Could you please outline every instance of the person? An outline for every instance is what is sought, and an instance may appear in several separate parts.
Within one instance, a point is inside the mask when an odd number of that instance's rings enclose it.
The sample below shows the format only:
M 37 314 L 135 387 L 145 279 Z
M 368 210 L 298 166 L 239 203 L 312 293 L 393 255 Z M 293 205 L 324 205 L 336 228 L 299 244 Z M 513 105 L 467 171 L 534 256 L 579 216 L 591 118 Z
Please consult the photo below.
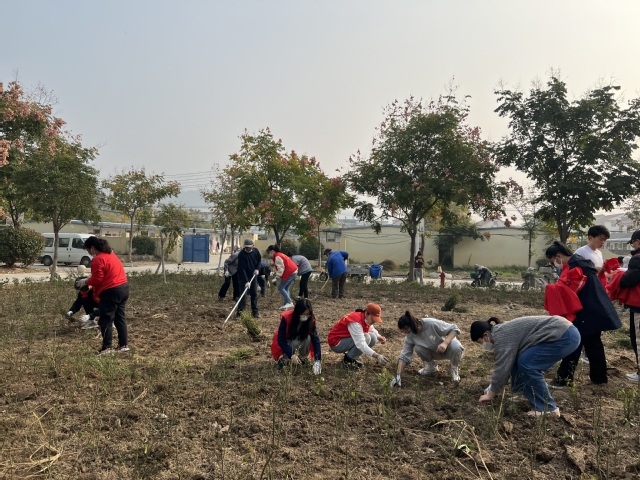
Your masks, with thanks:
M 84 242 L 84 248 L 93 258 L 91 262 L 91 274 L 89 278 L 77 280 L 75 287 L 79 289 L 87 285 L 93 289 L 95 297 L 99 298 L 98 306 L 99 314 L 98 324 L 102 335 L 102 346 L 97 355 L 103 355 L 112 353 L 112 323 L 115 327 L 118 335 L 118 343 L 117 352 L 128 352 L 128 331 L 125 312 L 126 305 L 129 298 L 130 290 L 124 267 L 121 261 L 111 248 L 107 240 L 92 236 Z
M 504 323 L 495 317 L 485 321 L 474 321 L 470 328 L 471 340 L 484 348 L 495 353 L 495 362 L 490 384 L 479 400 L 479 404 L 485 404 L 495 397 L 503 388 L 511 376 L 511 384 L 513 392 L 522 392 L 529 402 L 532 409 L 528 414 L 538 416 L 545 414 L 560 416 L 560 411 L 550 393 L 543 373 L 565 356 L 576 350 L 580 342 L 580 335 L 577 328 L 564 318 L 559 316 L 528 316 L 516 318 Z
M 294 255 L 290 258 L 296 265 L 298 269 L 298 276 L 300 276 L 300 281 L 298 298 L 305 298 L 305 299 L 309 297 L 308 286 L 308 282 L 311 274 L 313 270 L 309 261 L 305 256 L 301 255 Z
M 634 382 L 639 382 L 640 364 L 638 354 L 637 339 L 640 334 L 640 322 L 635 322 L 635 313 L 640 313 L 640 230 L 636 230 L 632 235 L 630 241 L 627 243 L 631 245 L 631 256 L 628 262 L 626 271 L 622 270 L 615 276 L 607 287 L 607 292 L 612 300 L 619 300 L 629 311 L 630 339 L 631 345 L 634 352 L 637 367 L 636 372 L 626 374 L 627 379 Z
M 98 324 L 95 319 L 98 315 L 98 303 L 94 298 L 92 289 L 88 285 L 84 285 L 77 291 L 76 299 L 66 314 L 66 318 L 73 321 L 73 316 L 83 308 L 86 314 L 80 317 L 81 327 L 83 329 L 98 328 Z M 78 265 L 77 272 L 79 276 L 75 279 L 76 281 L 89 278 L 86 274 L 86 266 L 82 265 Z
M 382 322 L 380 306 L 374 303 L 368 303 L 364 309 L 358 309 L 343 316 L 330 330 L 327 341 L 331 350 L 337 353 L 344 353 L 343 363 L 345 367 L 359 369 L 363 364 L 357 359 L 363 354 L 372 357 L 381 365 L 385 365 L 389 362 L 383 355 L 376 352 L 371 348 L 378 342 L 382 344 L 386 343 L 386 338 L 379 333 L 373 325 Z
M 592 262 L 598 273 L 603 270 L 604 262 L 601 249 L 604 245 L 606 240 L 610 238 L 610 231 L 604 226 L 600 225 L 596 225 L 589 228 L 587 234 L 587 244 L 579 248 L 575 251 L 575 255 L 579 255 Z
M 274 285 L 280 279 L 278 290 L 283 298 L 283 304 L 280 308 L 280 310 L 286 310 L 295 307 L 291 299 L 289 290 L 298 273 L 297 265 L 292 261 L 290 257 L 281 252 L 279 247 L 276 245 L 269 245 L 267 249 L 267 254 L 270 255 L 274 265 L 276 275 L 273 281 Z
M 576 313 L 573 323 L 580 333 L 581 341 L 575 351 L 563 358 L 557 371 L 555 380 L 551 383 L 551 388 L 562 388 L 573 382 L 575 369 L 583 348 L 588 359 L 590 381 L 595 384 L 602 384 L 607 383 L 606 357 L 601 337 L 603 331 L 614 330 L 621 327 L 621 322 L 614 307 L 597 275 L 597 271 L 592 261 L 576 253 L 570 256 L 571 250 L 560 242 L 556 241 L 545 252 L 545 256 L 555 264 L 561 263 L 566 265 L 559 281 L 576 274 L 581 278 L 580 283 L 582 284 L 576 293 L 582 308 Z
M 271 274 L 271 269 L 268 265 L 266 261 L 262 260 L 260 263 L 260 266 L 258 275 L 257 280 L 260 291 L 261 296 L 265 298 L 266 292 L 266 287 L 268 286 L 269 278 Z
M 313 373 L 318 376 L 321 372 L 321 351 L 319 335 L 317 330 L 316 321 L 311 303 L 306 299 L 298 299 L 293 309 L 282 313 L 280 317 L 280 323 L 273 336 L 271 346 L 271 352 L 279 371 L 290 363 L 297 365 L 306 362 L 309 356 L 314 357 Z
M 486 267 L 478 264 L 474 264 L 474 270 L 478 276 L 479 284 L 482 285 L 489 285 L 493 272 Z
M 420 284 L 424 286 L 423 274 L 424 258 L 422 252 L 418 251 L 414 259 L 414 280 L 420 280 Z
M 225 280 L 218 293 L 218 297 L 219 301 L 224 301 L 225 297 L 230 285 L 233 285 L 233 301 L 235 302 L 239 299 L 240 291 L 240 285 L 239 285 L 237 272 L 238 268 L 238 258 L 240 249 L 238 249 L 224 261 L 223 267 Z
M 344 298 L 345 292 L 345 287 L 348 269 L 346 263 L 349 256 L 348 252 L 344 251 L 333 251 L 328 248 L 324 250 L 324 254 L 327 258 L 326 264 L 328 277 L 332 280 L 332 288 L 331 292 L 332 298 Z
M 414 350 L 425 363 L 423 368 L 417 372 L 421 375 L 428 375 L 439 370 L 436 360 L 449 360 L 451 377 L 454 382 L 460 382 L 459 368 L 464 349 L 458 339 L 461 332 L 457 326 L 434 318 L 426 318 L 418 319 L 408 310 L 398 319 L 398 329 L 405 334 L 403 347 L 398 357 L 398 363 L 396 375 L 391 382 L 391 387 L 401 386 L 401 376 L 406 365 L 411 363 Z
M 255 249 L 253 240 L 245 238 L 243 247 L 238 256 L 238 284 L 245 289 L 247 289 L 251 300 L 251 310 L 253 318 L 259 318 L 257 283 L 257 278 L 259 274 L 259 269 L 261 261 L 261 256 L 259 251 Z M 238 305 L 237 316 L 240 316 L 246 305 L 246 296 L 241 293 L 241 297 Z

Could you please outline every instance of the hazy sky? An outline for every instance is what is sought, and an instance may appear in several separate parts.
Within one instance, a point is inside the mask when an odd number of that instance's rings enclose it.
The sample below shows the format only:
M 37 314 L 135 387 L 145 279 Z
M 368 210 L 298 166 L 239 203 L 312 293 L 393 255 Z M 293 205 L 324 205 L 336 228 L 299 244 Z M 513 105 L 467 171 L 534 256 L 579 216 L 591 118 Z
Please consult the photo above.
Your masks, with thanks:
M 210 169 L 238 150 L 240 133 L 269 127 L 286 148 L 317 157 L 324 172 L 333 177 L 357 149 L 367 151 L 386 104 L 412 95 L 426 99 L 437 97 L 454 76 L 461 95 L 471 95 L 472 123 L 481 127 L 487 139 L 496 140 L 506 133 L 506 122 L 493 112 L 496 106 L 494 91 L 500 81 L 528 89 L 533 79 L 546 80 L 551 69 L 560 69 L 572 96 L 578 97 L 601 81 L 620 83 L 627 98 L 640 96 L 640 69 L 636 59 L 640 41 L 637 32 L 640 1 L 428 0 L 217 1 L 111 0 L 102 2 L 81 0 L 0 0 L 0 81 L 7 83 L 16 77 L 28 91 L 40 82 L 57 97 L 56 114 L 64 118 L 74 133 L 83 135 L 84 143 L 101 149 L 96 164 L 104 178 L 133 165 L 183 182 L 183 188 L 206 187 Z

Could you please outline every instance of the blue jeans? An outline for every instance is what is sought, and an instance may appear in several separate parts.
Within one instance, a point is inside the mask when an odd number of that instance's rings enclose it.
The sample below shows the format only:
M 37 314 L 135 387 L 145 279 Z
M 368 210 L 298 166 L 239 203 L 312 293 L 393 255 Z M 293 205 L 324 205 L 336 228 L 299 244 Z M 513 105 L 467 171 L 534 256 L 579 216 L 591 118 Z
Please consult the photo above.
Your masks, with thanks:
M 297 273 L 291 275 L 286 279 L 282 279 L 278 287 L 278 290 L 283 297 L 284 301 L 283 305 L 292 303 L 290 296 L 289 290 L 291 285 L 294 281 L 296 277 Z
M 534 410 L 541 412 L 555 410 L 557 406 L 549 391 L 548 387 L 543 375 L 545 371 L 552 367 L 555 363 L 561 360 L 576 349 L 580 343 L 580 335 L 576 327 L 572 325 L 567 330 L 559 339 L 552 342 L 538 344 L 524 350 L 518 357 L 511 371 L 512 391 L 517 392 L 523 392 Z

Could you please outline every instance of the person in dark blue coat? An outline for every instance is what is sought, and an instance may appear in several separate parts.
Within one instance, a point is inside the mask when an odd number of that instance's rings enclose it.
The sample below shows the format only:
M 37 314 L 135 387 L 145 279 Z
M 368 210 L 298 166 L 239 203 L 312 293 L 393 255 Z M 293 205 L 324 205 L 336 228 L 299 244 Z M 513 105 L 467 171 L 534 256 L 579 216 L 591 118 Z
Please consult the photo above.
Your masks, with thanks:
M 592 383 L 597 384 L 604 384 L 608 382 L 605 352 L 601 337 L 602 331 L 615 330 L 622 326 L 617 312 L 598 277 L 596 268 L 591 260 L 586 259 L 579 255 L 575 254 L 568 260 L 568 269 L 579 267 L 586 277 L 585 285 L 577 294 L 583 308 L 577 314 L 573 323 L 580 333 L 581 337 L 581 342 L 577 349 L 562 360 L 557 372 L 556 377 L 551 386 L 555 388 L 561 388 L 573 382 L 574 373 L 583 348 L 589 360 L 589 376 Z M 549 251 L 554 248 L 554 244 L 545 252 L 548 258 L 556 257 Z
M 344 251 L 333 251 L 328 248 L 324 250 L 324 254 L 327 258 L 326 264 L 328 276 L 332 281 L 332 290 L 331 294 L 333 298 L 344 298 L 345 290 L 345 286 L 347 275 L 347 267 L 346 262 L 349 256 L 348 252 Z

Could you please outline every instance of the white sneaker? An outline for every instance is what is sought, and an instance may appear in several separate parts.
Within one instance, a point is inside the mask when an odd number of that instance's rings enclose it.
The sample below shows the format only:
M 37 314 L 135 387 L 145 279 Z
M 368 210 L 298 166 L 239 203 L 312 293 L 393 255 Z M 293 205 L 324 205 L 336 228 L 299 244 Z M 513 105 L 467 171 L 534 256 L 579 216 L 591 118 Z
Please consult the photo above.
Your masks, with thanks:
M 90 315 L 86 314 L 82 316 L 81 316 L 79 320 L 84 323 L 90 320 Z
M 294 307 L 294 304 L 292 303 L 288 303 L 279 308 L 282 311 L 287 310 Z
M 635 373 L 626 374 L 626 379 L 630 381 L 637 382 L 639 381 L 639 375 L 636 371 Z
M 439 369 L 436 363 L 437 362 L 426 362 L 424 368 L 421 369 L 417 372 L 421 375 L 428 375 L 437 371 L 439 371 Z
M 589 364 L 590 364 L 589 360 L 585 352 L 583 351 L 580 358 L 581 362 L 588 365 Z
M 456 383 L 460 382 L 461 379 L 459 373 L 459 367 L 453 366 L 450 367 L 451 378 L 452 376 L 452 381 Z
M 81 326 L 81 329 L 85 330 L 88 329 L 99 328 L 98 322 L 97 322 L 94 320 L 90 320 L 86 322 Z

